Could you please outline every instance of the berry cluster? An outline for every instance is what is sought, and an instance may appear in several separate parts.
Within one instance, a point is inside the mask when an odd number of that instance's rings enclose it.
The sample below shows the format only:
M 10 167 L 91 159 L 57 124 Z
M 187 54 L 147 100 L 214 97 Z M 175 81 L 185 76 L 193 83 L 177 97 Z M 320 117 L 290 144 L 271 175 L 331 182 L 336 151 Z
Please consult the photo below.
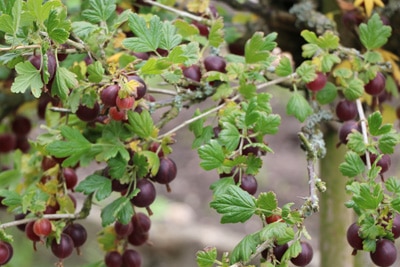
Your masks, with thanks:
M 391 227 L 390 229 L 386 229 L 391 232 L 391 237 L 378 238 L 376 241 L 376 246 L 374 251 L 370 252 L 370 257 L 373 262 L 378 266 L 383 267 L 388 267 L 394 264 L 397 258 L 397 250 L 395 246 L 394 240 L 400 237 L 400 216 L 398 214 L 393 218 L 389 218 L 385 220 L 382 220 L 382 225 L 385 229 Z M 364 248 L 363 242 L 365 238 L 364 229 L 361 228 L 357 223 L 353 223 L 348 227 L 347 232 L 347 240 L 349 244 L 354 250 L 353 254 L 356 254 L 358 250 L 363 250 Z M 393 221 L 390 225 L 389 221 Z

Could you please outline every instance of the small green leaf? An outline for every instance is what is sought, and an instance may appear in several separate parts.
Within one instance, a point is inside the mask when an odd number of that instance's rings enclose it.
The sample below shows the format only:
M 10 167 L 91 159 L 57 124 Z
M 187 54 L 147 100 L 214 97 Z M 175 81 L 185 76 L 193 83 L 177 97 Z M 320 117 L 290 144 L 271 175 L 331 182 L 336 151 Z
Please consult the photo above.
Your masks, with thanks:
M 98 23 L 103 21 L 104 22 L 108 20 L 115 11 L 116 9 L 115 1 L 101 0 L 89 0 L 89 5 L 90 7 L 82 12 L 82 16 L 90 22 L 93 23 Z
M 128 25 L 136 37 L 127 38 L 122 42 L 125 47 L 132 50 L 136 52 L 143 52 L 156 51 L 160 44 L 162 37 L 161 33 L 163 28 L 163 24 L 158 16 L 152 16 L 148 24 L 144 18 L 140 16 L 136 13 L 131 13 L 129 17 L 129 21 Z
M 250 194 L 243 190 L 239 187 L 235 185 L 230 185 L 224 194 L 217 195 L 213 201 L 211 201 L 210 206 L 215 209 L 218 213 L 222 215 L 221 223 L 233 223 L 244 222 L 248 220 L 255 213 L 256 209 L 256 205 L 255 200 Z
M 296 117 L 300 122 L 304 122 L 305 119 L 313 113 L 313 109 L 312 108 L 308 102 L 304 97 L 304 96 L 297 92 L 294 92 L 290 98 L 288 103 L 286 107 L 286 112 L 288 115 L 292 115 Z
M 72 23 L 72 27 L 73 31 L 76 35 L 82 39 L 85 39 L 95 31 L 98 29 L 98 26 L 86 21 L 76 21 Z
M 213 169 L 218 168 L 223 164 L 225 157 L 224 153 L 220 144 L 215 140 L 211 140 L 208 144 L 201 146 L 198 150 L 199 156 L 202 161 L 200 165 L 203 169 L 208 171 Z
M 162 37 L 160 41 L 160 45 L 159 47 L 166 50 L 170 50 L 180 44 L 182 40 L 182 36 L 176 33 L 178 31 L 177 30 L 173 24 L 169 21 L 165 21 L 162 26 Z
M 155 128 L 154 123 L 151 117 L 149 111 L 145 110 L 141 112 L 141 113 L 129 111 L 128 114 L 128 119 L 130 126 L 131 130 L 140 137 L 146 139 L 150 138 L 150 137 L 154 136 L 154 132 Z
M 288 57 L 284 56 L 279 62 L 278 66 L 276 68 L 275 72 L 278 76 L 283 77 L 287 76 L 293 73 L 292 63 Z
M 331 31 L 325 31 L 323 35 L 318 38 L 317 42 L 316 42 L 321 49 L 328 50 L 333 50 L 338 48 L 339 44 L 339 37 Z
M 258 197 L 256 203 L 257 208 L 261 210 L 262 213 L 266 216 L 270 216 L 274 210 L 278 207 L 278 202 L 276 196 L 277 195 L 273 192 L 262 192 Z
M 271 33 L 265 37 L 262 32 L 257 32 L 245 43 L 245 57 L 246 63 L 256 63 L 267 60 L 270 55 L 270 51 L 277 46 L 275 41 L 277 35 L 276 33 Z
M 48 18 L 45 22 L 45 23 L 49 37 L 55 42 L 61 44 L 65 43 L 68 38 L 70 34 L 71 27 L 71 23 L 67 17 L 67 10 L 63 8 L 57 8 L 59 9 L 55 9 L 51 10 Z
M 302 45 L 302 57 L 307 58 L 311 58 L 318 52 L 320 48 L 315 44 L 306 44 Z
M 214 246 L 213 248 L 208 248 L 202 251 L 198 251 L 196 255 L 196 257 L 197 265 L 200 267 L 212 267 L 214 264 L 217 258 L 217 250 Z
M 102 65 L 99 61 L 95 61 L 94 63 L 89 65 L 87 69 L 87 71 L 89 75 L 88 77 L 89 81 L 96 83 L 98 83 L 102 81 L 105 71 Z
M 221 17 L 217 18 L 219 19 L 213 20 L 211 27 L 210 28 L 210 29 L 208 37 L 209 44 L 214 47 L 219 47 L 224 41 L 224 34 L 223 27 L 224 29 L 223 18 Z
M 379 138 L 378 145 L 379 148 L 383 154 L 393 154 L 395 146 L 400 143 L 400 135 L 397 133 L 388 133 L 383 135 Z
M 317 92 L 316 97 L 317 101 L 322 105 L 325 105 L 331 103 L 336 99 L 337 95 L 338 95 L 336 86 L 332 83 L 331 82 L 327 82 L 327 83 L 323 89 Z
M 92 174 L 87 177 L 79 183 L 77 187 L 76 186 L 75 191 L 85 193 L 83 194 L 88 195 L 95 192 L 95 196 L 96 200 L 100 201 L 108 197 L 111 193 L 112 192 L 111 187 L 111 180 L 103 176 L 98 175 L 96 174 Z
M 210 185 L 210 189 L 213 191 L 213 195 L 216 196 L 220 195 L 221 194 L 225 194 L 230 185 L 235 185 L 234 180 L 230 177 L 226 178 L 223 178 L 219 179 L 215 182 Z
M 181 35 L 182 37 L 186 38 L 195 35 L 199 34 L 199 31 L 197 27 L 191 24 L 186 21 L 180 19 L 176 19 L 174 23 L 174 24 L 177 29 L 177 33 Z
M 354 131 L 348 135 L 348 141 L 347 146 L 353 151 L 360 155 L 365 153 L 367 147 L 364 141 L 363 136 L 360 132 L 356 131 Z
M 380 205 L 382 200 L 383 200 L 383 191 L 380 185 L 381 184 L 376 184 L 375 186 L 371 188 L 370 184 L 362 183 L 359 188 L 359 192 L 352 192 L 354 193 L 353 198 L 352 198 L 359 208 L 375 210 Z
M 236 126 L 230 123 L 226 122 L 225 121 L 222 125 L 222 129 L 218 136 L 219 141 L 220 139 L 221 144 L 225 146 L 229 151 L 233 151 L 237 149 L 239 144 L 240 138 L 240 134 Z
M 259 119 L 256 123 L 254 128 L 256 132 L 258 132 L 264 135 L 267 134 L 275 134 L 278 132 L 280 124 L 281 124 L 281 117 L 277 114 L 271 114 L 267 115 L 263 114 L 259 116 Z
M 58 96 L 65 101 L 68 97 L 70 90 L 75 88 L 78 86 L 78 82 L 75 74 L 64 67 L 58 67 L 56 73 L 55 77 L 55 81 L 53 84 L 52 89 L 52 93 Z
M 119 154 L 118 156 L 110 159 L 107 163 L 107 164 L 109 168 L 109 173 L 112 178 L 118 179 L 123 176 L 126 170 L 127 164 L 127 163 Z
M 361 43 L 369 50 L 377 49 L 384 45 L 388 40 L 391 34 L 391 27 L 383 24 L 381 19 L 379 15 L 376 13 L 368 20 L 367 24 L 363 23 L 359 26 L 360 37 Z
M 43 88 L 43 84 L 40 72 L 28 61 L 24 62 L 21 62 L 16 65 L 15 69 L 18 74 L 13 83 L 11 87 L 11 91 L 15 93 L 25 93 L 26 90 L 30 88 L 33 94 L 36 98 L 40 97 Z
M 318 40 L 318 38 L 315 32 L 308 30 L 304 30 L 301 32 L 301 36 L 309 43 L 313 44 L 317 44 Z
M 231 264 L 239 262 L 245 262 L 249 260 L 250 256 L 254 253 L 255 253 L 257 247 L 259 243 L 259 239 L 257 235 L 253 234 L 252 234 L 245 236 L 235 247 L 230 256 L 230 262 Z
M 278 222 L 271 223 L 266 225 L 260 232 L 260 239 L 263 241 L 271 240 L 277 241 L 277 243 L 281 245 L 286 243 L 294 239 L 295 235 L 293 228 L 284 223 L 278 221 Z
M 390 124 L 386 124 L 382 126 L 383 119 L 381 113 L 377 111 L 368 116 L 368 128 L 371 135 L 376 136 L 377 136 L 389 133 L 392 129 L 392 125 Z
M 301 80 L 305 82 L 306 83 L 313 81 L 317 77 L 316 74 L 316 70 L 314 65 L 310 64 L 310 62 L 306 62 L 305 60 L 296 70 L 296 72 L 299 77 L 301 77 Z
M 302 249 L 302 247 L 299 240 L 295 240 L 289 247 L 285 253 L 284 254 L 282 258 L 281 262 L 284 262 L 289 260 L 292 258 L 296 257 L 301 253 Z
M 359 98 L 363 95 L 364 91 L 364 83 L 358 78 L 352 78 L 352 80 L 350 80 L 347 86 L 344 91 L 345 98 L 351 101 L 355 100 Z
M 352 151 L 348 151 L 345 156 L 345 162 L 341 163 L 339 166 L 340 172 L 341 170 L 342 175 L 349 177 L 354 177 L 360 174 L 365 170 L 365 166 L 364 163 L 358 154 Z
M 385 186 L 388 191 L 399 195 L 400 193 L 400 181 L 395 177 L 389 177 L 385 182 Z
M 109 204 L 104 208 L 102 209 L 101 214 L 102 222 L 102 226 L 105 227 L 111 224 L 117 220 L 123 224 L 128 224 L 132 217 L 134 213 L 133 209 L 132 204 L 128 198 L 124 196 L 121 196 Z
M 382 56 L 379 52 L 375 51 L 367 51 L 364 55 L 365 61 L 372 64 L 376 64 L 379 63 L 383 61 L 383 57 Z
M 322 56 L 321 64 L 321 68 L 322 72 L 327 72 L 331 71 L 334 65 L 340 63 L 341 61 L 341 60 L 337 55 L 333 54 L 326 54 Z

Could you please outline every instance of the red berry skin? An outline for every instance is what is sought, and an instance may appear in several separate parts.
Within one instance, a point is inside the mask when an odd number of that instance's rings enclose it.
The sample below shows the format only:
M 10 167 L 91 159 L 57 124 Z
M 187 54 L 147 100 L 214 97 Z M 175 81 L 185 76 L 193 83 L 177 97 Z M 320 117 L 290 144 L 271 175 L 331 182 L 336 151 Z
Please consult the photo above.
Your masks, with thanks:
M 105 106 L 110 106 L 108 107 L 116 106 L 116 99 L 118 95 L 120 88 L 118 85 L 114 84 L 103 89 L 100 94 L 100 98 L 102 102 Z
M 2 133 L 4 134 L 0 134 L 0 153 L 8 153 L 12 151 L 16 148 L 16 144 L 17 140 L 16 141 L 16 136 L 10 133 Z
M 224 73 L 226 72 L 226 63 L 225 59 L 219 56 L 218 56 L 210 55 L 212 56 L 207 56 L 204 60 L 204 66 L 207 71 L 216 71 Z
M 140 267 L 142 262 L 142 260 L 140 255 L 136 250 L 130 249 L 126 249 L 128 250 L 125 250 L 122 256 L 122 258 L 123 266 L 130 267 Z
M 324 73 L 318 72 L 317 71 L 317 75 L 316 79 L 306 84 L 306 87 L 310 90 L 314 92 L 316 92 L 322 90 L 325 86 L 327 82 L 327 77 Z
M 136 184 L 137 188 L 141 190 L 140 191 L 136 196 L 131 199 L 131 203 L 136 206 L 139 207 L 147 207 L 151 205 L 154 201 L 156 197 L 156 192 L 155 187 L 152 182 L 147 179 L 143 178 L 143 179 L 138 180 Z
M 280 215 L 274 214 L 271 215 L 267 217 L 266 218 L 266 222 L 269 224 L 279 221 L 283 221 Z
M 400 236 L 400 215 L 398 214 L 397 213 L 393 220 L 392 228 L 391 230 L 395 239 L 399 238 Z
M 35 221 L 32 221 L 28 223 L 25 228 L 25 232 L 27 237 L 32 241 L 36 242 L 41 240 L 39 236 L 35 233 L 33 229 Z
M 31 128 L 31 123 L 29 119 L 29 118 L 26 117 L 21 115 L 17 115 L 13 120 L 11 125 L 13 133 L 18 136 L 25 136 L 30 132 Z
M 349 227 L 346 234 L 347 240 L 350 246 L 357 250 L 363 250 L 363 240 L 359 235 L 359 231 L 360 227 L 355 223 L 354 223 L 349 226 Z
M 158 171 L 155 177 L 154 178 L 155 181 L 162 184 L 167 184 L 174 180 L 177 174 L 177 168 L 175 163 L 172 159 L 164 157 L 160 159 L 160 166 Z
M 130 96 L 123 98 L 117 97 L 116 100 L 116 104 L 118 108 L 122 111 L 123 110 L 128 110 L 133 108 L 135 101 L 134 97 Z
M 302 250 L 300 254 L 296 257 L 291 259 L 291 261 L 294 265 L 299 266 L 304 266 L 308 265 L 311 261 L 313 257 L 313 250 L 310 244 L 306 242 L 302 241 L 300 242 L 302 249 Z
M 72 253 L 74 249 L 74 244 L 72 239 L 69 235 L 62 233 L 60 238 L 60 242 L 58 244 L 56 239 L 53 239 L 51 245 L 51 249 L 54 255 L 60 259 L 63 259 L 69 257 Z
M 114 106 L 109 109 L 109 115 L 113 120 L 118 121 L 122 121 L 126 119 L 126 112 L 123 110 L 118 110 L 118 108 Z
M 98 116 L 100 112 L 100 106 L 96 101 L 94 105 L 92 108 L 82 105 L 79 106 L 76 112 L 77 117 L 83 121 L 88 122 L 94 121 Z
M 52 226 L 51 221 L 45 218 L 43 218 L 35 221 L 33 225 L 33 231 L 37 236 L 41 237 L 45 237 L 49 235 L 52 231 Z
M 135 98 L 137 100 L 138 100 L 144 97 L 147 91 L 147 86 L 144 80 L 138 76 L 136 75 L 131 75 L 127 76 L 127 78 L 128 81 L 134 80 L 137 81 L 142 84 L 136 88 L 136 92 L 137 94 Z
M 0 265 L 2 266 L 8 263 L 11 259 L 13 255 L 13 248 L 10 243 L 4 241 L 0 241 Z
M 76 185 L 78 181 L 78 177 L 74 169 L 72 168 L 64 168 L 62 172 L 63 174 L 64 179 L 66 184 L 66 188 L 69 189 L 73 189 Z
M 383 92 L 385 88 L 385 86 L 386 80 L 384 76 L 381 72 L 377 72 L 377 74 L 375 78 L 371 80 L 364 86 L 365 92 L 371 95 L 376 96 Z
M 122 265 L 122 257 L 120 253 L 116 251 L 109 251 L 105 256 L 104 261 L 106 266 L 109 267 L 121 267 Z
M 343 121 L 354 120 L 358 114 L 357 107 L 356 103 L 354 101 L 350 101 L 346 99 L 342 99 L 344 100 L 339 101 L 336 107 L 336 114 L 339 120 Z
M 397 256 L 397 250 L 393 242 L 389 240 L 385 239 L 381 239 L 376 242 L 376 248 L 375 252 L 371 252 L 370 255 L 371 259 L 377 266 L 382 267 L 387 267 L 391 266 L 395 263 Z

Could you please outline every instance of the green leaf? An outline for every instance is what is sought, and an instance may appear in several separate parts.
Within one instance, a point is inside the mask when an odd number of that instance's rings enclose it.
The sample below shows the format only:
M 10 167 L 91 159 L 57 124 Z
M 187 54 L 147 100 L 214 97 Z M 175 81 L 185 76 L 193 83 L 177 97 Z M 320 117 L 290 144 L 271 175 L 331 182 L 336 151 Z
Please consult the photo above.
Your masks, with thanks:
M 7 206 L 9 210 L 13 210 L 17 208 L 20 208 L 22 204 L 22 196 L 18 193 L 14 191 L 6 189 L 1 189 L 0 192 L 0 196 L 4 198 L 1 202 L 2 204 Z
M 176 19 L 174 22 L 174 24 L 177 29 L 177 33 L 181 35 L 184 38 L 191 37 L 191 36 L 199 34 L 199 31 L 197 27 L 191 24 L 186 21 L 180 19 Z
M 20 27 L 22 14 L 22 2 L 21 0 L 17 0 L 13 2 L 13 4 L 11 14 L 7 14 L 5 13 L 1 14 L 0 19 L 0 31 L 3 31 L 11 35 L 16 35 L 16 34 Z M 12 3 L 12 1 L 9 1 L 10 6 Z
M 102 65 L 99 61 L 95 61 L 94 63 L 89 65 L 87 69 L 89 75 L 88 77 L 89 81 L 96 83 L 98 83 L 102 81 L 105 71 Z
M 159 47 L 163 49 L 170 50 L 180 44 L 182 40 L 182 36 L 176 33 L 178 31 L 177 30 L 173 24 L 169 21 L 165 21 L 162 26 L 162 37 L 160 41 L 160 45 Z
M 300 243 L 300 240 L 297 239 L 292 243 L 284 254 L 281 260 L 281 262 L 284 262 L 289 260 L 292 258 L 296 257 L 301 253 L 302 249 L 302 247 Z
M 353 200 L 357 205 L 359 207 L 363 209 L 368 209 L 375 210 L 380 205 L 383 198 L 384 197 L 382 188 L 381 188 L 380 184 L 375 184 L 373 188 L 372 185 L 371 185 L 364 183 L 360 184 L 358 185 L 360 186 L 355 187 L 356 190 L 352 189 L 353 195 Z
M 345 156 L 345 162 L 341 163 L 339 166 L 339 170 L 341 171 L 342 175 L 349 177 L 354 177 L 360 174 L 365 170 L 365 166 L 364 163 L 358 154 L 352 151 L 348 151 Z
M 67 18 L 67 10 L 63 8 L 59 8 L 57 9 L 53 9 L 50 13 L 48 18 L 45 22 L 45 26 L 46 26 L 49 37 L 55 42 L 61 44 L 65 43 L 68 38 L 70 34 L 71 27 L 71 23 Z
M 317 77 L 316 75 L 316 71 L 315 66 L 305 61 L 296 69 L 296 72 L 299 77 L 301 77 L 301 80 L 305 82 L 306 83 L 313 81 Z
M 106 207 L 102 209 L 101 214 L 102 222 L 102 226 L 105 227 L 111 224 L 117 220 L 123 224 L 128 224 L 132 217 L 134 213 L 133 209 L 132 204 L 128 198 L 124 196 L 121 196 L 106 206 Z
M 383 24 L 381 19 L 379 15 L 376 13 L 368 20 L 367 24 L 363 23 L 359 26 L 360 37 L 361 43 L 369 50 L 377 49 L 384 45 L 388 40 L 391 35 L 391 27 Z
M 0 172 L 0 183 L 4 188 L 8 186 L 12 183 L 17 181 L 21 178 L 22 174 L 19 170 L 13 169 L 9 169 L 11 170 L 5 170 Z
M 89 0 L 89 8 L 86 9 L 82 12 L 82 16 L 90 22 L 93 23 L 105 22 L 106 21 L 113 15 L 116 9 L 115 1 L 111 0 L 112 1 L 106 0 Z
M 383 57 L 382 57 L 381 53 L 380 53 L 376 51 L 367 51 L 364 55 L 365 61 L 372 64 L 376 64 L 379 63 L 383 61 Z
M 296 117 L 300 122 L 304 122 L 305 119 L 313 113 L 313 109 L 312 108 L 308 102 L 304 97 L 304 96 L 297 92 L 294 92 L 290 98 L 288 103 L 286 107 L 286 112 L 288 115 L 292 115 Z
M 88 176 L 83 180 L 81 181 L 75 189 L 75 191 L 85 193 L 83 194 L 88 195 L 95 192 L 95 196 L 96 200 L 100 201 L 106 198 L 110 195 L 112 191 L 111 186 L 111 180 L 103 176 L 97 175 L 98 174 L 93 174 Z
M 273 212 L 278 206 L 278 202 L 276 196 L 277 195 L 273 192 L 272 191 L 268 192 L 264 192 L 260 194 L 259 195 L 256 202 L 256 207 L 261 210 L 262 213 L 266 216 L 270 216 Z
M 321 64 L 321 68 L 322 72 L 327 72 L 331 71 L 334 65 L 340 63 L 341 61 L 341 60 L 337 55 L 333 54 L 326 54 L 322 56 Z
M 397 133 L 390 133 L 382 135 L 379 139 L 378 144 L 378 146 L 379 148 L 383 154 L 393 154 L 395 146 L 400 143 L 400 135 Z
M 159 47 L 162 37 L 161 33 L 163 28 L 163 24 L 158 16 L 152 16 L 148 25 L 144 18 L 135 13 L 131 13 L 129 17 L 129 21 L 128 25 L 136 37 L 127 38 L 122 42 L 125 47 L 132 50 L 136 52 L 144 52 L 155 51 Z
M 287 76 L 293 73 L 292 63 L 288 57 L 284 56 L 279 62 L 278 66 L 276 68 L 275 72 L 278 76 L 283 77 Z
M 327 83 L 323 89 L 317 92 L 316 97 L 317 101 L 322 105 L 325 105 L 333 102 L 336 98 L 338 94 L 336 86 L 332 83 L 331 82 L 327 82 Z
M 201 146 L 198 150 L 199 156 L 202 161 L 200 165 L 203 169 L 208 171 L 213 169 L 218 168 L 223 164 L 225 157 L 224 153 L 220 144 L 215 140 L 211 140 L 208 144 Z
M 320 48 L 315 44 L 306 44 L 302 45 L 302 57 L 307 58 L 311 58 L 318 52 Z
M 400 182 L 397 178 L 392 176 L 385 180 L 385 186 L 388 191 L 399 195 L 400 193 Z
M 42 5 L 43 0 L 28 0 L 26 3 L 25 8 L 26 6 L 26 12 L 30 14 L 38 25 L 39 25 L 43 24 L 45 20 L 49 18 L 49 15 L 51 11 L 58 7 L 62 7 L 62 3 L 58 1 L 49 1 L 45 3 Z
M 240 141 L 240 134 L 236 126 L 230 123 L 226 122 L 225 121 L 222 125 L 222 129 L 218 136 L 218 138 L 223 145 L 230 151 L 233 151 L 237 149 Z
M 154 132 L 155 128 L 153 121 L 150 114 L 147 110 L 143 110 L 141 113 L 130 111 L 128 113 L 128 119 L 130 126 L 131 130 L 140 137 L 146 139 L 150 138 L 150 137 L 154 136 Z
M 388 124 L 386 124 L 382 126 L 383 119 L 381 113 L 377 111 L 368 116 L 368 125 L 369 133 L 374 136 L 377 136 L 389 133 L 392 129 L 392 125 Z
M 268 114 L 270 115 L 260 114 L 259 119 L 256 123 L 255 128 L 254 126 L 255 131 L 261 133 L 262 135 L 269 134 L 275 134 L 278 132 L 280 124 L 281 124 L 281 117 L 277 114 Z
M 356 131 L 354 131 L 348 135 L 348 141 L 347 146 L 353 151 L 360 155 L 365 153 L 367 147 L 364 141 L 363 136 L 360 132 Z
M 72 23 L 72 27 L 73 31 L 76 35 L 82 39 L 85 39 L 90 35 L 96 30 L 98 29 L 98 26 L 86 21 L 77 21 Z
M 52 94 L 59 96 L 62 100 L 66 100 L 68 97 L 70 90 L 75 88 L 78 86 L 78 82 L 75 74 L 64 67 L 58 67 L 56 71 L 55 80 L 52 87 Z
M 290 241 L 294 239 L 295 235 L 293 228 L 284 223 L 278 221 L 278 222 L 271 223 L 266 225 L 260 232 L 260 240 L 265 241 L 269 240 L 274 241 L 276 240 L 279 245 L 281 245 Z
M 325 31 L 323 35 L 318 38 L 317 42 L 316 42 L 321 49 L 328 50 L 333 50 L 338 48 L 339 46 L 339 37 L 336 35 L 331 31 Z
M 398 198 L 393 199 L 390 203 L 393 209 L 396 210 L 399 214 L 400 212 L 400 197 L 396 197 Z
M 198 251 L 196 255 L 196 257 L 197 265 L 200 267 L 212 267 L 214 264 L 217 258 L 217 250 L 214 246 L 213 248 L 208 248 L 203 251 Z
M 14 80 L 14 82 L 11 87 L 11 91 L 14 93 L 25 93 L 26 90 L 30 88 L 32 93 L 36 98 L 40 97 L 43 88 L 43 84 L 40 72 L 28 61 L 25 62 L 21 62 L 16 65 L 15 69 L 18 75 Z
M 344 91 L 345 98 L 351 101 L 353 101 L 359 98 L 363 95 L 364 91 L 364 83 L 358 78 L 352 78 L 352 80 L 350 80 L 347 86 Z
M 59 158 L 63 158 L 68 157 L 62 164 L 62 166 L 73 166 L 81 160 L 81 165 L 87 165 L 94 157 L 93 151 L 91 151 L 92 144 L 82 135 L 78 129 L 73 128 L 66 126 L 61 126 L 61 133 L 63 137 L 65 137 L 66 141 L 59 141 L 59 140 L 49 143 L 46 147 L 46 149 L 49 154 Z
M 213 20 L 211 27 L 210 28 L 210 29 L 208 37 L 209 44 L 214 47 L 219 47 L 224 41 L 224 34 L 223 27 L 224 29 L 223 18 L 221 17 L 217 18 L 219 19 Z
M 109 173 L 112 178 L 118 179 L 123 176 L 126 170 L 127 164 L 127 162 L 120 156 L 116 156 L 118 157 L 111 158 L 107 163 L 107 164 L 109 168 Z
M 137 154 L 145 156 L 148 164 L 144 166 L 150 165 L 150 172 L 152 176 L 156 176 L 160 166 L 160 160 L 159 156 L 155 153 L 151 151 L 142 151 Z M 138 173 L 138 177 L 141 178 L 148 174 L 148 172 L 147 167 L 145 171 L 144 169 L 143 171 Z M 136 162 L 135 165 L 137 165 Z
M 276 47 L 276 42 L 274 42 L 277 36 L 277 33 L 270 33 L 265 38 L 263 32 L 257 32 L 245 43 L 245 57 L 246 63 L 256 63 L 267 60 L 270 55 L 270 51 Z
M 235 185 L 234 180 L 230 177 L 226 178 L 223 178 L 219 179 L 215 182 L 211 184 L 210 188 L 213 192 L 213 195 L 216 196 L 223 194 L 225 194 L 230 185 Z
M 249 260 L 250 256 L 254 253 L 255 253 L 257 247 L 259 243 L 259 239 L 257 235 L 253 234 L 252 234 L 245 236 L 235 247 L 230 256 L 230 262 L 231 264 L 239 262 L 245 262 Z
M 210 206 L 215 209 L 218 213 L 222 215 L 221 223 L 233 223 L 244 222 L 248 220 L 255 213 L 256 209 L 255 199 L 248 193 L 239 187 L 235 185 L 230 185 L 224 194 L 217 195 L 213 201 L 211 201 Z

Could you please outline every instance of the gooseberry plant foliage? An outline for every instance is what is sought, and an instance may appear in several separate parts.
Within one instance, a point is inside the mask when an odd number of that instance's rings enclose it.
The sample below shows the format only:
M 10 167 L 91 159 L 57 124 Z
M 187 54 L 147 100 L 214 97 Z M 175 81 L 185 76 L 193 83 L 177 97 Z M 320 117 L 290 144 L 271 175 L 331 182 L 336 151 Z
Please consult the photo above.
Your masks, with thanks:
M 151 205 L 157 197 L 155 183 L 165 185 L 166 191 L 173 193 L 173 182 L 179 183 L 179 171 L 173 159 L 173 146 L 176 132 L 187 126 L 193 133 L 192 149 L 197 150 L 203 171 L 216 171 L 220 179 L 210 185 L 214 197 L 209 206 L 221 215 L 221 223 L 243 223 L 255 215 L 264 223 L 262 228 L 244 237 L 231 252 L 223 253 L 219 259 L 216 247 L 198 251 L 197 260 L 198 266 L 246 266 L 260 254 L 264 266 L 308 265 L 312 259 L 313 253 L 304 221 L 319 210 L 318 195 L 325 191 L 325 184 L 316 172 L 316 164 L 326 153 L 321 125 L 339 123 L 340 145 L 347 147 L 345 160 L 340 166 L 341 173 L 349 178 L 346 189 L 352 197 L 346 205 L 357 213 L 356 232 L 348 233 L 350 245 L 357 244 L 353 249 L 370 252 L 372 261 L 379 266 L 387 266 L 379 247 L 392 245 L 396 237 L 396 219 L 400 210 L 400 183 L 397 178 L 385 176 L 400 136 L 392 124 L 383 123 L 378 94 L 384 93 L 397 96 L 396 80 L 392 78 L 390 65 L 385 61 L 381 48 L 391 35 L 391 28 L 383 24 L 378 14 L 367 17 L 359 27 L 359 37 L 364 49 L 359 51 L 341 46 L 339 36 L 331 30 L 319 35 L 309 30 L 302 31 L 304 60 L 296 69 L 288 57 L 275 55 L 277 33 L 255 32 L 245 45 L 243 56 L 225 53 L 225 20 L 208 1 L 190 1 L 187 12 L 160 3 L 145 0 L 126 7 L 113 1 L 91 0 L 83 4 L 81 12 L 75 13 L 59 1 L 17 0 L 0 3 L 0 30 L 2 38 L 0 53 L 3 75 L 2 95 L 9 100 L 1 114 L 0 142 L 2 203 L 17 220 L 0 224 L 1 266 L 12 258 L 13 237 L 7 231 L 9 227 L 19 226 L 34 244 L 48 246 L 60 264 L 86 241 L 87 233 L 79 221 L 88 217 L 94 204 L 103 203 L 100 220 L 103 228 L 97 239 L 106 256 L 97 266 L 141 266 L 143 260 L 134 247 L 146 243 L 151 233 Z M 299 208 L 290 202 L 279 206 L 275 191 L 257 193 L 257 175 L 272 149 L 266 141 L 268 136 L 279 133 L 280 115 L 273 112 L 268 89 L 279 84 L 292 90 L 286 105 L 286 113 L 294 116 L 305 125 L 298 132 L 299 144 L 304 151 L 310 193 Z M 165 132 L 164 125 L 173 125 L 178 114 L 206 99 L 210 106 L 203 110 L 197 109 L 190 120 L 182 122 Z M 77 177 L 76 168 L 88 166 L 93 161 L 105 166 L 86 177 Z M 42 130 L 36 138 L 28 138 L 32 122 Z M 77 208 L 74 192 L 84 193 L 83 207 Z M 34 105 L 37 109 L 37 116 L 31 112 Z M 156 111 L 162 112 L 161 118 L 154 115 Z

